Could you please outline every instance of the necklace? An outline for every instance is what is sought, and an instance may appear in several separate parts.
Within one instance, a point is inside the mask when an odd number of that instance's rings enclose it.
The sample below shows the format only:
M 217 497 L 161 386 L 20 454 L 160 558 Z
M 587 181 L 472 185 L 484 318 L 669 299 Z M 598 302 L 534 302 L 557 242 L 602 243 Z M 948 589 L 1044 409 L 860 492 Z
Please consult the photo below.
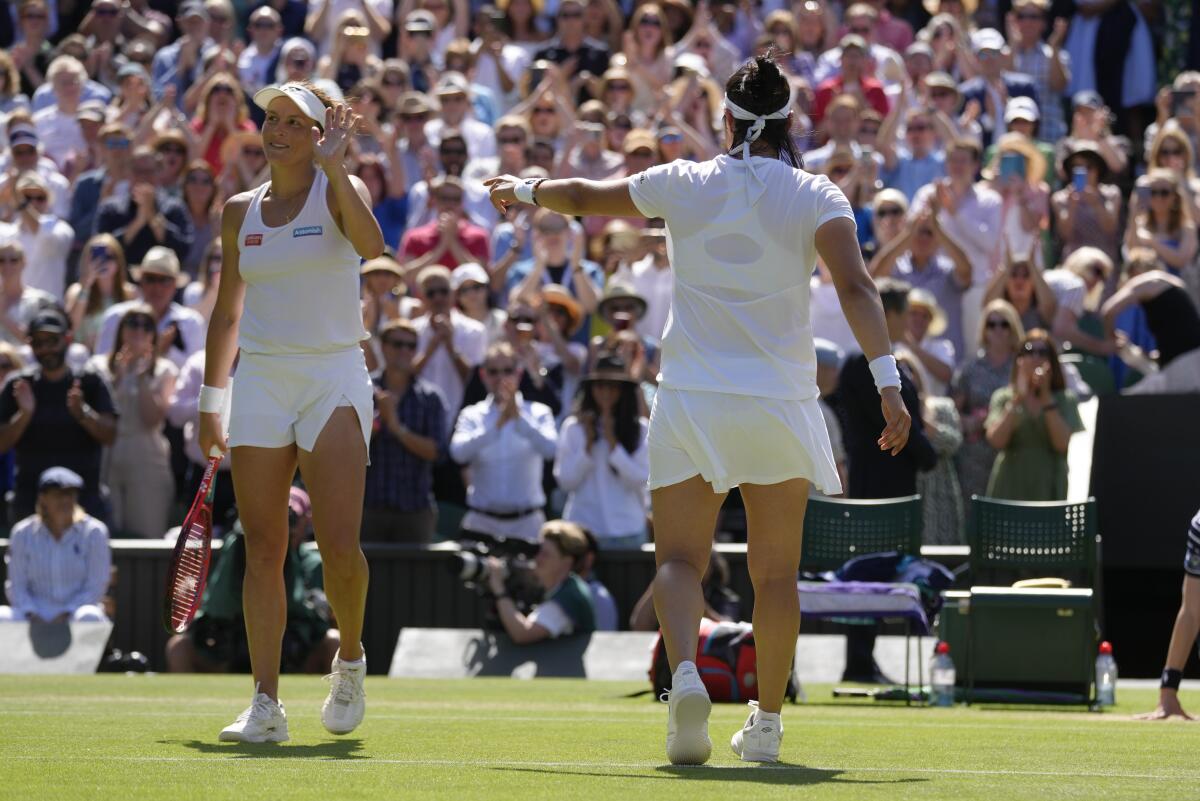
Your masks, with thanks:
M 271 189 L 271 196 L 279 202 L 287 204 L 293 204 L 293 209 L 290 211 L 281 227 L 288 225 L 304 206 L 303 200 L 306 199 L 311 188 L 298 192 L 290 198 L 285 199 L 281 198 Z M 294 205 L 295 198 L 301 198 L 302 202 L 297 206 Z

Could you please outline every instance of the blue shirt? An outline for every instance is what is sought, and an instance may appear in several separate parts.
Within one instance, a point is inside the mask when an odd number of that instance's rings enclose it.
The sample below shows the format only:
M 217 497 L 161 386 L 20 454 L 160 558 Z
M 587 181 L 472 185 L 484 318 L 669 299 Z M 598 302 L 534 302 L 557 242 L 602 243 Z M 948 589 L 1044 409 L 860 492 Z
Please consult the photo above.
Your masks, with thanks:
M 881 173 L 881 179 L 886 187 L 896 189 L 904 193 L 911 203 L 918 189 L 946 175 L 944 152 L 934 152 L 923 158 L 915 159 L 906 148 L 897 148 L 897 164 L 892 170 L 884 169 Z
M 364 501 L 367 508 L 384 508 L 402 512 L 424 511 L 434 505 L 432 490 L 434 462 L 422 460 L 407 449 L 383 424 L 377 413 L 372 431 Z M 401 424 L 415 434 L 431 438 L 437 445 L 439 454 L 445 451 L 445 404 L 438 389 L 429 382 L 415 378 L 398 402 L 398 418 Z M 381 374 L 373 379 L 375 386 L 385 388 Z
M 547 266 L 544 283 L 559 283 L 578 301 L 578 294 L 574 284 L 575 277 L 571 273 L 569 264 L 558 266 Z M 506 278 L 505 297 L 511 295 L 512 290 L 524 280 L 533 269 L 534 263 L 533 258 L 528 258 L 517 262 L 511 266 Z M 594 262 L 584 259 L 581 263 L 581 267 L 587 279 L 592 283 L 598 295 L 604 286 L 604 276 L 602 268 Z M 579 329 L 570 341 L 587 344 L 591 325 L 591 316 L 587 315 Z
M 407 194 L 397 198 L 385 198 L 373 208 L 373 214 L 379 224 L 385 240 L 385 244 L 397 251 L 406 226 L 408 210 Z

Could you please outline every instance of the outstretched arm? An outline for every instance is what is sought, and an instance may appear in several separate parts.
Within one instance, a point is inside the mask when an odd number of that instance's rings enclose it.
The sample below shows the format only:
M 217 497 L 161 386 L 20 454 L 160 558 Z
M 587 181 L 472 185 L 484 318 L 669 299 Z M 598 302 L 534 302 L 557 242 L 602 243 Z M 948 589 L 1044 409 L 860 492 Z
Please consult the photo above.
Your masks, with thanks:
M 568 179 L 547 179 L 538 184 L 536 191 L 537 205 L 572 216 L 591 215 L 623 217 L 644 217 L 642 213 L 634 203 L 629 192 L 629 178 L 600 181 L 572 178 Z M 502 216 L 506 214 L 508 208 L 520 202 L 516 197 L 515 190 L 522 180 L 510 175 L 487 179 L 483 184 L 489 188 L 491 202 Z

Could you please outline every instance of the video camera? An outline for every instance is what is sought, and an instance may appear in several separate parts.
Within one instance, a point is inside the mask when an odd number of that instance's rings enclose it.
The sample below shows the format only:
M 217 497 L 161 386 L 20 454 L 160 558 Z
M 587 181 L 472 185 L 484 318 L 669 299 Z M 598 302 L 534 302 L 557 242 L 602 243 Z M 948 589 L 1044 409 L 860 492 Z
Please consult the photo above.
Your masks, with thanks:
M 533 570 L 533 560 L 540 546 L 536 543 L 479 533 L 464 533 L 459 548 L 451 562 L 451 569 L 468 589 L 472 589 L 488 602 L 484 623 L 485 628 L 502 630 L 495 604 L 495 599 L 490 589 L 488 557 L 498 557 L 506 566 L 505 591 L 520 612 L 527 615 L 534 606 L 543 600 L 545 590 L 538 581 Z

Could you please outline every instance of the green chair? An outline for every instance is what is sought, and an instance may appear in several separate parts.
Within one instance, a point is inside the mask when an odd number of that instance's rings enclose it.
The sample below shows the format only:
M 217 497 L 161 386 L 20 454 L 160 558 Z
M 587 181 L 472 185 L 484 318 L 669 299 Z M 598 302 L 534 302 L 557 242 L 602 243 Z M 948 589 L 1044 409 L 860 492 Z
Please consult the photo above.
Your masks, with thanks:
M 1090 702 L 1098 631 L 1097 613 L 1100 591 L 1096 507 L 1094 498 L 1082 503 L 1009 501 L 973 496 L 968 521 L 969 564 L 972 586 L 969 597 L 944 609 L 950 619 L 942 628 L 943 633 L 965 634 L 966 690 L 968 700 L 1064 700 Z M 1070 588 L 1012 587 L 1013 580 L 1050 577 L 1068 580 Z
M 896 551 L 919 556 L 923 524 L 921 496 L 912 496 L 884 499 L 857 499 L 809 498 L 805 516 L 801 565 L 802 569 L 815 572 L 837 569 L 850 559 L 872 553 Z
M 1099 357 L 1079 352 L 1065 353 L 1060 358 L 1062 364 L 1074 364 L 1085 382 L 1090 386 L 1096 396 L 1112 394 L 1116 391 L 1114 375 L 1107 361 Z

